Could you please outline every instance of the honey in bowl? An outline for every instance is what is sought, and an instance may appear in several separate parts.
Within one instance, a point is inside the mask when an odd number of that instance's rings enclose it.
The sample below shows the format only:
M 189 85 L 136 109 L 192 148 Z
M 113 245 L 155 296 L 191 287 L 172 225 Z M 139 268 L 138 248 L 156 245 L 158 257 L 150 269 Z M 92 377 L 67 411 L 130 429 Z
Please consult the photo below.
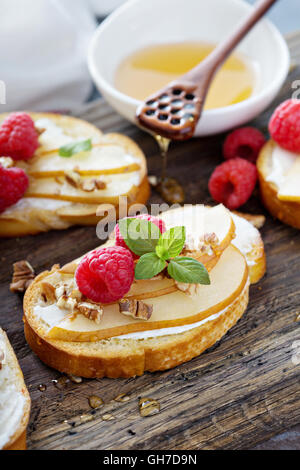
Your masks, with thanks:
M 211 53 L 216 45 L 196 42 L 179 43 L 152 45 L 139 50 L 128 56 L 118 67 L 115 78 L 115 87 L 123 93 L 136 99 L 144 101 L 149 96 L 167 85 L 170 81 L 174 80 L 194 67 Z M 257 86 L 257 75 L 256 64 L 245 56 L 238 53 L 233 53 L 218 71 L 212 83 L 207 96 L 204 109 L 211 109 L 225 107 L 245 100 L 251 96 Z

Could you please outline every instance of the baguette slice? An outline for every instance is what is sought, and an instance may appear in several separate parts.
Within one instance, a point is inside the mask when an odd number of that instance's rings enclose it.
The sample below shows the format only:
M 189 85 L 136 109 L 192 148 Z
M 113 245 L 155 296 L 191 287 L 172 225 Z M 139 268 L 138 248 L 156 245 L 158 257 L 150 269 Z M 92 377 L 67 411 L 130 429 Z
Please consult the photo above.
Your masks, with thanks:
M 19 202 L 0 214 L 0 237 L 17 237 L 36 234 L 54 229 L 59 230 L 66 229 L 73 225 L 96 225 L 104 217 L 97 215 L 97 208 L 103 213 L 104 206 L 110 203 L 118 216 L 119 208 L 119 197 L 127 196 L 128 207 L 134 204 L 145 204 L 150 195 L 150 188 L 147 177 L 147 168 L 145 156 L 140 148 L 129 137 L 114 133 L 104 135 L 98 129 L 87 122 L 72 117 L 50 114 L 30 113 L 35 121 L 47 129 L 39 138 L 42 145 L 34 157 L 27 162 L 17 162 L 17 166 L 22 168 L 30 175 L 30 184 L 25 196 Z M 57 148 L 65 143 L 84 139 L 91 138 L 93 143 L 93 148 L 89 151 L 80 153 L 68 158 L 64 158 L 58 155 Z M 81 189 L 81 184 L 90 183 L 96 180 L 105 183 L 103 190 L 95 187 L 93 191 Z M 80 184 L 74 184 L 68 180 L 68 175 L 75 171 L 80 179 Z M 0 122 L 4 119 L 6 115 L 0 115 Z
M 26 450 L 26 428 L 29 420 L 30 408 L 31 403 L 29 394 L 25 385 L 23 375 L 16 357 L 5 332 L 0 327 L 0 355 L 4 353 L 4 359 L 0 360 L 0 364 L 2 363 L 0 370 L 0 449 L 9 450 Z
M 260 190 L 263 203 L 267 209 L 274 217 L 279 219 L 284 223 L 296 228 L 300 229 L 300 202 L 278 199 L 278 193 L 279 187 L 274 183 L 267 180 L 272 170 L 272 154 L 277 144 L 270 139 L 261 150 L 257 163 L 257 166 L 260 186 Z
M 120 324 L 113 334 L 108 330 L 102 334 L 94 325 L 86 325 L 91 321 L 86 319 L 84 327 L 93 329 L 87 342 L 87 332 L 76 329 L 77 322 L 67 326 L 68 321 L 61 324 L 61 313 L 57 312 L 59 318 L 51 316 L 52 326 L 48 327 L 43 318 L 36 313 L 35 307 L 40 305 L 42 283 L 47 277 L 58 274 L 57 267 L 51 272 L 45 272 L 38 276 L 26 292 L 24 300 L 24 324 L 26 340 L 35 353 L 48 365 L 60 371 L 90 378 L 97 377 L 130 377 L 142 374 L 146 371 L 164 370 L 176 366 L 197 356 L 216 342 L 235 324 L 245 311 L 248 303 L 250 281 L 248 277 L 249 271 L 255 282 L 265 273 L 265 257 L 262 241 L 258 231 L 248 221 L 241 219 L 234 242 L 245 250 L 243 255 L 233 244 L 227 247 L 211 272 L 212 286 L 201 286 L 200 296 L 193 301 L 181 292 L 172 292 L 146 300 L 160 310 L 158 321 L 154 324 L 147 323 L 135 325 L 136 320 L 127 317 L 123 320 L 116 318 Z M 67 276 L 74 275 L 74 262 L 59 270 Z M 100 328 L 109 327 L 109 317 Z M 102 335 L 106 334 L 106 339 L 98 339 Z M 250 230 L 251 237 L 244 236 Z M 70 333 L 66 337 L 66 327 Z M 160 281 L 149 281 L 158 283 L 158 290 Z M 114 310 L 108 308 L 107 313 Z M 50 334 L 57 335 L 55 339 Z

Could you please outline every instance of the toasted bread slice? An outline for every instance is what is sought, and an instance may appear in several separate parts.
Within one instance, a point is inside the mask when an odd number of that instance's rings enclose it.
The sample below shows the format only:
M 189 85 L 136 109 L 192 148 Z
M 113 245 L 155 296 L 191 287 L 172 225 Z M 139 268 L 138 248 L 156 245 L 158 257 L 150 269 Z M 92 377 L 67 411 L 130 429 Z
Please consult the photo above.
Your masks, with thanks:
M 91 226 L 96 225 L 100 222 L 103 217 L 102 214 L 108 209 L 108 216 L 111 208 L 107 208 L 107 202 L 97 204 L 73 203 L 73 202 L 47 198 L 23 198 L 15 205 L 8 209 L 0 215 L 0 237 L 20 237 L 28 235 L 33 235 L 51 230 L 63 230 L 75 225 Z M 128 202 L 128 208 L 135 204 L 145 204 L 150 195 L 150 188 L 147 178 L 144 178 L 140 186 L 136 188 Z M 119 212 L 118 204 L 114 209 L 117 217 Z
M 27 162 L 15 162 L 27 172 L 30 178 L 30 184 L 25 196 L 16 204 L 0 214 L 0 237 L 13 237 L 39 233 L 54 229 L 65 229 L 73 225 L 96 225 L 104 216 L 97 216 L 97 208 L 103 214 L 103 205 L 110 204 L 114 206 L 117 216 L 119 209 L 119 197 L 126 195 L 129 207 L 136 203 L 145 204 L 150 194 L 150 188 L 147 178 L 147 168 L 145 156 L 139 147 L 128 137 L 115 133 L 104 135 L 96 128 L 88 123 L 71 117 L 52 114 L 31 113 L 34 120 L 48 125 L 49 130 L 41 134 L 42 144 L 45 148 L 41 147 L 35 156 Z M 60 134 L 76 141 L 91 137 L 94 145 L 91 150 L 74 155 L 69 158 L 64 158 L 59 155 L 57 150 L 50 150 L 50 146 L 56 148 L 61 144 Z M 0 121 L 6 116 L 0 115 Z
M 30 399 L 29 394 L 25 385 L 23 375 L 13 350 L 4 331 L 0 327 L 0 420 L 0 449 L 9 450 L 22 450 L 26 449 L 26 428 L 28 423 L 30 411 Z
M 211 346 L 225 334 L 228 330 L 243 315 L 248 303 L 249 280 L 247 282 L 247 265 L 243 260 L 243 256 L 235 247 L 231 246 L 223 253 L 220 261 L 212 271 L 217 270 L 216 277 L 216 284 L 209 286 L 203 286 L 204 295 L 193 301 L 180 292 L 166 295 L 158 299 L 148 300 L 165 306 L 167 315 L 171 316 L 186 303 L 186 308 L 196 308 L 197 302 L 201 302 L 206 293 L 210 292 L 211 313 L 207 308 L 203 316 L 200 311 L 194 323 L 168 328 L 168 321 L 158 330 L 149 330 L 132 333 L 132 328 L 117 331 L 123 335 L 95 341 L 66 341 L 49 338 L 48 331 L 45 327 L 44 323 L 35 313 L 35 307 L 38 303 L 40 298 L 39 283 L 50 273 L 43 273 L 27 290 L 24 301 L 24 324 L 26 340 L 35 353 L 48 365 L 60 371 L 86 377 L 129 377 L 142 374 L 146 371 L 164 370 L 173 367 L 191 359 Z M 230 276 L 220 276 L 220 270 L 224 270 L 224 274 L 231 269 L 230 262 L 237 263 L 240 267 L 234 281 L 236 288 L 228 300 L 214 303 L 212 291 L 217 293 L 222 286 L 222 279 L 226 282 L 230 281 Z M 128 325 L 132 325 L 134 320 L 126 319 Z M 128 335 L 124 336 L 124 331 L 129 331 Z
M 78 261 L 69 264 L 60 269 L 56 268 L 50 272 L 41 273 L 27 291 L 24 300 L 25 335 L 30 346 L 45 363 L 61 371 L 87 377 L 128 377 L 141 374 L 147 370 L 151 371 L 168 369 L 188 360 L 199 354 L 223 336 L 230 327 L 242 316 L 248 303 L 249 279 L 249 269 L 256 268 L 252 273 L 255 282 L 265 273 L 265 257 L 259 232 L 245 219 L 238 220 L 235 242 L 246 254 L 242 254 L 234 245 L 227 245 L 217 259 L 210 272 L 211 286 L 201 286 L 195 298 L 191 299 L 184 293 L 165 286 L 170 279 L 142 281 L 137 281 L 140 290 L 149 293 L 141 297 L 153 306 L 153 314 L 150 320 L 144 322 L 120 315 L 116 304 L 104 307 L 103 319 L 99 325 L 81 315 L 71 318 L 67 311 L 59 310 L 55 303 L 48 306 L 42 303 L 43 283 L 53 284 L 72 281 Z M 177 209 L 161 215 L 169 226 L 173 225 L 172 220 L 180 222 L 185 209 Z M 227 210 L 219 206 L 215 208 L 205 208 L 212 213 L 212 219 L 217 220 L 216 214 Z M 204 234 L 207 226 L 211 231 L 213 226 L 208 223 L 209 218 L 202 218 L 208 222 L 202 227 Z M 134 298 L 138 297 L 136 290 L 133 286 L 132 294 Z M 193 227 L 187 223 L 190 234 Z M 227 227 L 222 238 L 226 239 Z M 202 226 L 196 223 L 196 231 Z M 113 239 L 107 244 L 114 244 Z
M 263 203 L 270 213 L 284 223 L 300 229 L 300 202 L 279 199 L 278 194 L 279 188 L 276 183 L 267 180 L 272 170 L 272 158 L 273 152 L 277 144 L 270 139 L 261 150 L 257 163 L 257 166 L 260 186 L 260 190 Z

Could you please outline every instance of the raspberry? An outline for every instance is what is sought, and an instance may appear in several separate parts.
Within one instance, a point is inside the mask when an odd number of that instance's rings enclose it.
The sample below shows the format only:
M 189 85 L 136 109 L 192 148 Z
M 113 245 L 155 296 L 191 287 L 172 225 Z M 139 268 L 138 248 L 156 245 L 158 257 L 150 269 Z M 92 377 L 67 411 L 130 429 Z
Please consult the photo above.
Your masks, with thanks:
M 213 198 L 218 202 L 222 203 L 230 209 L 236 209 L 247 202 L 253 192 L 257 178 L 257 171 L 255 165 L 241 158 L 234 158 L 223 163 L 216 168 L 211 176 L 209 183 L 209 190 Z
M 118 246 L 104 248 L 95 250 L 84 257 L 80 263 L 76 271 L 75 276 L 78 288 L 83 295 L 94 302 L 106 304 L 119 300 L 129 291 L 134 279 L 134 263 L 133 258 L 129 250 Z
M 258 157 L 260 151 L 266 140 L 262 133 L 258 130 L 252 127 L 244 127 L 235 130 L 228 135 L 225 140 L 223 147 L 223 153 L 225 159 L 229 159 L 238 157 L 243 158 L 253 163 L 255 163 Z
M 163 220 L 148 214 L 142 214 L 135 217 L 133 218 L 136 218 L 149 221 L 155 224 L 159 229 L 162 234 L 166 231 L 166 229 L 165 224 Z M 115 233 L 116 245 L 128 249 L 128 248 L 121 235 L 120 232 L 118 224 L 117 224 L 115 228 Z M 135 254 L 135 253 L 131 252 L 133 256 L 134 259 L 138 259 L 140 257 Z
M 17 168 L 5 168 L 0 165 L 0 213 L 6 209 L 19 201 L 23 196 L 28 187 L 29 183 L 28 177 L 23 169 Z
M 38 134 L 34 126 L 34 122 L 30 116 L 25 113 L 18 112 L 9 115 L 3 122 L 0 129 L 0 154 L 3 156 L 8 156 L 16 160 L 29 160 L 34 154 L 39 145 L 38 138 Z
M 278 145 L 287 150 L 296 153 L 300 153 L 300 100 L 296 99 L 290 99 L 285 101 L 277 107 L 272 116 L 269 123 L 269 131 L 273 139 Z

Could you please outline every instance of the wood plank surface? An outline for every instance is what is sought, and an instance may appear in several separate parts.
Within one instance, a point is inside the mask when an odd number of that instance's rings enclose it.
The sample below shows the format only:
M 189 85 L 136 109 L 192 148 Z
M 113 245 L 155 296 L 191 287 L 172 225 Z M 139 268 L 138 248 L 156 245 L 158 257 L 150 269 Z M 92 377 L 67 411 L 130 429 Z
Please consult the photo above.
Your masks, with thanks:
M 43 365 L 26 344 L 23 333 L 22 316 L 22 298 L 8 292 L 13 262 L 26 258 L 39 273 L 56 263 L 63 264 L 99 245 L 94 227 L 88 228 L 77 227 L 68 230 L 19 239 L 0 241 L 0 297 L 1 303 L 0 324 L 7 332 L 20 362 L 32 399 L 32 410 L 28 436 L 28 449 L 249 449 L 300 423 L 300 366 L 291 360 L 295 351 L 293 344 L 300 339 L 300 323 L 295 320 L 300 311 L 300 232 L 273 220 L 268 214 L 262 233 L 265 242 L 268 264 L 268 273 L 258 285 L 252 286 L 249 308 L 239 323 L 217 344 L 201 356 L 177 368 L 161 373 L 148 373 L 141 377 L 126 380 L 118 379 L 85 380 L 79 385 L 69 382 L 57 388 L 53 381 L 62 377 L 59 373 Z M 207 181 L 214 167 L 221 162 L 221 148 L 224 135 L 172 144 L 169 157 L 169 175 L 176 177 L 184 184 L 187 203 L 211 203 L 207 188 Z M 141 146 L 147 156 L 150 175 L 159 174 L 161 160 L 154 140 L 124 120 L 101 100 L 86 106 L 75 113 L 100 127 L 105 132 L 118 131 L 130 136 Z M 276 104 L 291 96 L 293 81 L 300 78 L 300 67 L 294 66 L 277 101 L 252 124 L 266 132 L 268 119 Z M 150 397 L 159 401 L 162 410 L 159 414 L 146 418 L 140 416 L 138 406 L 139 397 Z M 258 190 L 243 210 L 254 213 L 266 213 L 261 205 Z M 100 396 L 104 401 L 104 406 L 92 412 L 88 402 L 90 395 Z M 300 35 L 289 38 L 294 58 L 299 58 Z M 129 401 L 121 403 L 113 400 L 121 393 L 129 394 Z M 150 202 L 163 202 L 154 191 Z M 111 414 L 115 419 L 108 421 L 102 420 L 105 414 Z

